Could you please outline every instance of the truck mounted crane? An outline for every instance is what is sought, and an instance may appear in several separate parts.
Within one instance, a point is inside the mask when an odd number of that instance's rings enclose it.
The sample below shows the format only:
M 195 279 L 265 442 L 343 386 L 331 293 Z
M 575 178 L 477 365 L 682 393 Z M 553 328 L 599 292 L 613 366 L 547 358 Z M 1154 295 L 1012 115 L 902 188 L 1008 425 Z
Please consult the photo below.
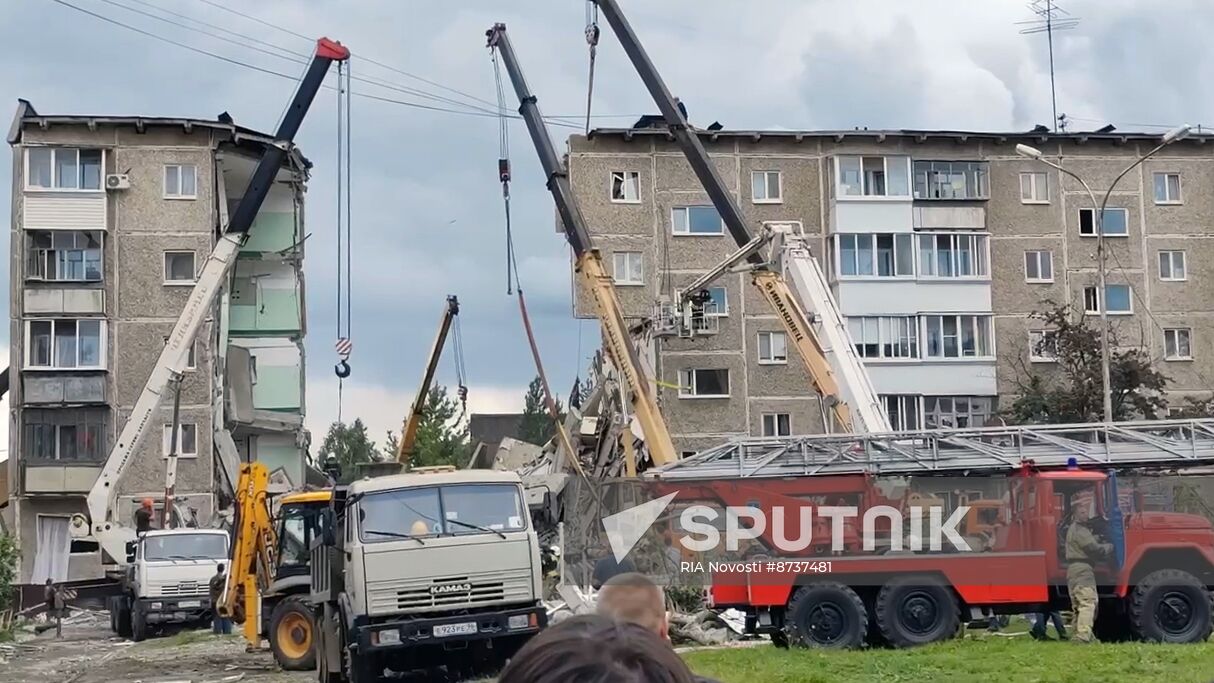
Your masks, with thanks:
M 640 424 L 651 459 L 657 467 L 675 461 L 678 457 L 657 401 L 656 384 L 646 371 L 624 320 L 622 309 L 612 278 L 607 272 L 600 253 L 593 245 L 586 221 L 574 196 L 565 164 L 561 160 L 548 133 L 535 95 L 531 92 L 506 31 L 505 24 L 494 25 L 487 33 L 489 47 L 500 55 L 520 102 L 519 113 L 523 118 L 535 147 L 560 216 L 567 239 L 574 252 L 576 260 L 575 269 L 593 299 L 607 352 L 624 377 L 630 394 L 633 412 Z
M 777 314 L 802 359 L 818 394 L 833 413 L 835 426 L 844 431 L 883 432 L 892 430 L 872 385 L 852 345 L 837 306 L 821 272 L 799 235 L 784 236 L 786 248 L 778 250 L 784 268 L 773 268 L 759 253 L 771 236 L 752 236 L 739 208 L 723 182 L 709 156 L 615 0 L 592 0 L 600 8 L 658 107 L 677 145 L 682 151 L 740 250 L 682 292 L 681 300 L 695 296 L 703 286 L 744 260 L 753 282 Z M 790 275 L 798 291 L 789 286 Z M 832 430 L 829 420 L 824 428 Z
M 418 390 L 402 429 L 401 439 L 398 444 L 397 459 L 404 469 L 409 469 L 415 451 L 417 438 L 430 390 L 447 337 L 455 320 L 459 313 L 459 303 L 456 295 L 448 295 L 435 339 L 430 350 Z M 461 402 L 466 401 L 467 387 L 461 384 L 458 389 Z
M 120 566 L 128 555 L 128 544 L 136 539 L 136 531 L 117 515 L 118 484 L 157 417 L 162 402 L 170 391 L 174 378 L 184 373 L 189 351 L 202 324 L 235 266 L 238 254 L 260 209 L 270 190 L 309 108 L 321 86 L 330 65 L 348 59 L 349 49 L 336 42 L 323 37 L 317 41 L 315 53 L 274 135 L 274 142 L 266 146 L 246 189 L 203 267 L 182 311 L 99 475 L 87 496 L 87 515 L 75 515 L 72 526 L 74 535 L 95 538 L 105 556 Z

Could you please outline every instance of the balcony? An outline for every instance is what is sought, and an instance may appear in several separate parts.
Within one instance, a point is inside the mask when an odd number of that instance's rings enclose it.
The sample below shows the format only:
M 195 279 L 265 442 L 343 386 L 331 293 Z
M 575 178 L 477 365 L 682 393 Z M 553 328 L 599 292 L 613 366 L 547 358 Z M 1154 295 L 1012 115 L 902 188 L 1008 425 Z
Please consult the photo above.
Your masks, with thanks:
M 60 464 L 26 463 L 23 468 L 23 491 L 28 494 L 86 494 L 94 484 L 101 470 L 101 463 Z

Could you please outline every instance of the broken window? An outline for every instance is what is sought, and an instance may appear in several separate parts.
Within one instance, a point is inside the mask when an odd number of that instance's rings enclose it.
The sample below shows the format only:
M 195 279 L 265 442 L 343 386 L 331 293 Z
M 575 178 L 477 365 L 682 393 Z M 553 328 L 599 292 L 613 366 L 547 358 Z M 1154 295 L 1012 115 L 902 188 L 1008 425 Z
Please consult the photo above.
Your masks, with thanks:
M 55 281 L 100 281 L 102 277 L 102 235 L 101 231 L 40 230 L 27 232 L 27 245 L 26 278 L 32 280 Z
M 680 397 L 729 397 L 729 369 L 689 369 L 680 371 L 679 376 L 679 386 Z
M 1107 208 L 1103 211 L 1102 230 L 1104 236 L 1128 236 L 1128 210 L 1124 208 Z M 1096 236 L 1095 222 L 1096 210 L 1089 208 L 1080 208 L 1079 213 L 1079 232 L 1081 236 Z
M 612 171 L 611 176 L 611 201 L 621 203 L 636 203 L 640 201 L 639 171 Z
M 174 283 L 193 283 L 195 279 L 195 253 L 191 251 L 165 251 L 164 256 L 164 280 L 165 284 Z

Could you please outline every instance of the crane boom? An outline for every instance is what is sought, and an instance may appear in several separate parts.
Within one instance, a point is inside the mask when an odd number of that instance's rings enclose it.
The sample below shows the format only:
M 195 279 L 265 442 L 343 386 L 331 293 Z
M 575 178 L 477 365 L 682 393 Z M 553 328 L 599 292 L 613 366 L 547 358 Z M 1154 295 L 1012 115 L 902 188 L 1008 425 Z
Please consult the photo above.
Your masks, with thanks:
M 432 345 L 418 390 L 402 429 L 402 435 L 398 444 L 397 459 L 407 470 L 414 454 L 418 431 L 421 423 L 429 392 L 441 355 L 444 345 L 452 324 L 459 312 L 459 303 L 456 296 L 448 295 L 436 336 Z
M 864 392 L 863 387 L 841 386 L 827 350 L 836 347 L 819 340 L 806 313 L 804 301 L 800 303 L 781 272 L 768 270 L 761 255 L 752 247 L 755 237 L 748 228 L 740 209 L 710 159 L 697 134 L 692 128 L 615 0 L 594 0 L 619 39 L 623 48 L 667 123 L 670 132 L 740 250 L 739 254 L 750 264 L 752 281 L 782 322 L 790 341 L 798 350 L 816 390 L 828 406 L 839 428 L 848 431 L 888 428 L 887 418 L 870 425 L 870 420 L 856 419 L 845 397 Z M 830 297 L 815 302 L 815 308 L 835 305 Z M 693 295 L 696 290 L 687 288 L 683 296 Z M 844 381 L 850 384 L 852 378 L 843 373 Z M 831 317 L 840 317 L 836 309 Z
M 93 535 L 106 554 L 116 562 L 123 562 L 126 542 L 135 539 L 135 531 L 115 517 L 118 483 L 144 439 L 175 376 L 184 372 L 189 350 L 202 324 L 233 269 L 240 249 L 292 145 L 303 119 L 321 86 L 330 64 L 348 59 L 350 51 L 339 43 L 321 37 L 308 68 L 275 134 L 274 142 L 266 146 L 247 187 L 215 247 L 205 262 L 183 309 L 94 485 L 87 496 L 88 520 L 75 516 L 72 527 L 77 535 Z
M 634 413 L 645 436 L 646 445 L 655 466 L 677 461 L 678 457 L 657 401 L 655 384 L 647 374 L 628 331 L 612 277 L 607 273 L 600 254 L 593 246 L 585 219 L 573 194 L 566 168 L 557 153 L 538 106 L 537 99 L 528 86 L 503 24 L 496 24 L 487 34 L 489 47 L 498 50 L 520 102 L 519 110 L 535 146 L 566 235 L 576 257 L 576 270 L 593 298 L 607 352 L 626 379 Z

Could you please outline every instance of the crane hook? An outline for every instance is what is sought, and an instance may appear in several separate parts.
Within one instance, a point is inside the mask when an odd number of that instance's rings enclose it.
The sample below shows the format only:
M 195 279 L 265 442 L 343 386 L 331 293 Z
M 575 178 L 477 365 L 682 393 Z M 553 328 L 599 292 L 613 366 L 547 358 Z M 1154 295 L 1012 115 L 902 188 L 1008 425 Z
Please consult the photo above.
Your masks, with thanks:
M 351 373 L 351 368 L 346 359 L 342 359 L 335 365 L 334 370 L 337 377 L 343 379 L 349 377 Z

